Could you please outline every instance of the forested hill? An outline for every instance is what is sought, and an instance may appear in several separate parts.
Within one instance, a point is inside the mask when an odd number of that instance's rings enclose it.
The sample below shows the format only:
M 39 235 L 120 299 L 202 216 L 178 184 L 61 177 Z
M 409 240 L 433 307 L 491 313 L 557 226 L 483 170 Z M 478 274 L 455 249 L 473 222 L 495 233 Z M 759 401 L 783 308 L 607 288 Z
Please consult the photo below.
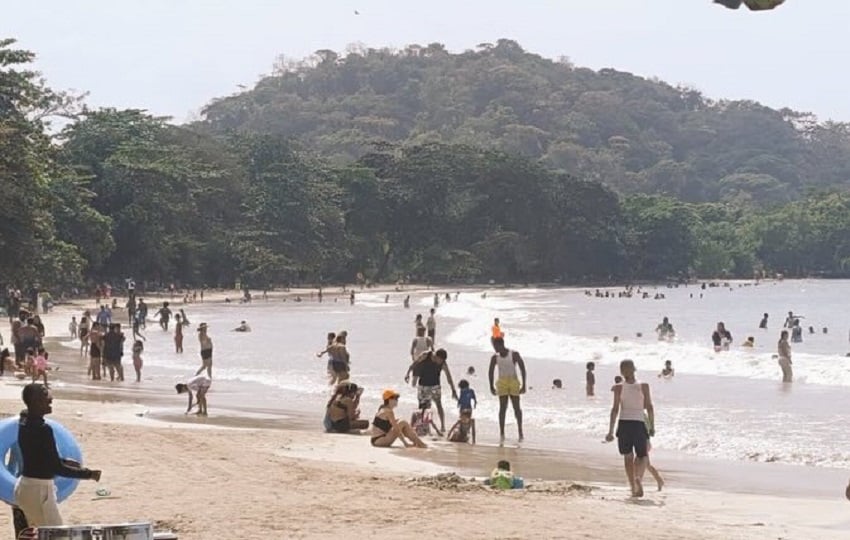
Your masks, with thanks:
M 565 60 L 553 61 L 523 50 L 515 41 L 501 40 L 460 54 L 449 53 L 441 44 L 412 45 L 402 50 L 350 48 L 346 55 L 323 49 L 304 61 L 279 62 L 275 74 L 262 79 L 253 90 L 212 102 L 204 111 L 204 120 L 199 127 L 220 134 L 235 131 L 278 134 L 299 139 L 306 147 L 339 162 L 353 161 L 372 149 L 373 141 L 462 143 L 522 154 L 587 180 L 599 180 L 625 193 L 667 194 L 689 202 L 749 200 L 764 204 L 794 200 L 811 188 L 850 188 L 850 131 L 847 124 L 819 123 L 811 114 L 770 108 L 751 101 L 714 101 L 696 91 L 610 69 L 597 71 L 574 66 Z

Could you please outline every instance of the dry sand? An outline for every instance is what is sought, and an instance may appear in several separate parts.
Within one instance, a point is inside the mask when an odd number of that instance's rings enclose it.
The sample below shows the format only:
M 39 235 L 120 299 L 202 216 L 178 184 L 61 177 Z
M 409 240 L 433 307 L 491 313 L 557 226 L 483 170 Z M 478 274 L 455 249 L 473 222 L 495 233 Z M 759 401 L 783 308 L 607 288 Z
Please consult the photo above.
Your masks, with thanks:
M 252 429 L 215 426 L 208 420 L 179 416 L 184 399 L 174 400 L 174 416 L 167 421 L 136 415 L 146 407 L 128 392 L 126 402 L 116 402 L 112 390 L 109 402 L 63 399 L 60 391 L 54 405 L 54 418 L 73 430 L 83 448 L 87 465 L 105 471 L 100 485 L 82 481 L 74 495 L 61 506 L 67 524 L 154 521 L 158 530 L 173 529 L 181 540 L 319 538 L 388 538 L 439 537 L 454 538 L 677 539 L 837 539 L 850 537 L 849 505 L 838 492 L 834 500 L 798 499 L 688 490 L 673 484 L 660 493 L 650 492 L 644 500 L 632 500 L 618 481 L 618 462 L 612 458 L 610 471 L 602 476 L 565 455 L 562 482 L 538 482 L 528 477 L 529 490 L 496 493 L 473 481 L 445 475 L 453 469 L 442 445 L 426 450 L 389 450 L 372 448 L 366 436 L 325 435 L 294 422 L 289 429 Z M 0 385 L 0 414 L 18 414 L 21 382 L 6 377 Z M 11 531 L 11 512 L 0 513 L 0 527 Z M 112 498 L 96 498 L 97 487 L 109 488 Z M 487 452 L 467 452 L 465 460 L 478 459 Z M 607 485 L 586 483 L 586 478 L 615 482 Z M 55 328 L 61 328 L 66 315 L 58 312 Z

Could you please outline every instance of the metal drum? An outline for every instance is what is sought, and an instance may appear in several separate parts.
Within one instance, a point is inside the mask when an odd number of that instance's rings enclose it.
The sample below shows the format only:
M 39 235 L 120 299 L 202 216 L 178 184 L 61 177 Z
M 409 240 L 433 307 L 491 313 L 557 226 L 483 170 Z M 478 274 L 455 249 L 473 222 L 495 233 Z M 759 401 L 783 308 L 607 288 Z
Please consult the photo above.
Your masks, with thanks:
M 151 523 L 128 523 L 126 524 L 49 527 L 39 527 L 37 540 L 153 540 L 153 528 Z

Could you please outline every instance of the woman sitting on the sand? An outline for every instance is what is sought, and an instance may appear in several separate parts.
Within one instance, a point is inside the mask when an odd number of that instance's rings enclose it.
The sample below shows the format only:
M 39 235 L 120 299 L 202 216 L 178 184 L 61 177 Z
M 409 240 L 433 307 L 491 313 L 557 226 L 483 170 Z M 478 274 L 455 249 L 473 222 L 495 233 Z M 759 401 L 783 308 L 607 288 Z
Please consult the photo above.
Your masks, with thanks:
M 330 432 L 343 433 L 347 433 L 353 430 L 363 430 L 369 428 L 369 421 L 359 419 L 359 403 L 362 392 L 362 388 L 353 383 L 346 382 L 338 385 L 334 394 L 329 401 L 326 407 L 327 414 L 329 422 Z
M 393 390 L 385 390 L 382 395 L 384 404 L 379 409 L 372 423 L 372 431 L 371 444 L 376 447 L 391 447 L 396 439 L 400 439 L 405 447 L 414 446 L 418 448 L 426 448 L 427 446 L 417 435 L 410 425 L 405 420 L 397 420 L 394 414 L 394 410 L 398 404 L 399 394 Z

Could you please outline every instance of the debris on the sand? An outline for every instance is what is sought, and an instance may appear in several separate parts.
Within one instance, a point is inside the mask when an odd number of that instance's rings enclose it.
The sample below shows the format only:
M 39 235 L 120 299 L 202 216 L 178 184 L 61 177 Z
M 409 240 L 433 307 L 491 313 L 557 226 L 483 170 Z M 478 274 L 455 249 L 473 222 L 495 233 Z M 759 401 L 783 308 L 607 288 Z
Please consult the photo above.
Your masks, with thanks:
M 474 478 L 465 478 L 455 473 L 442 473 L 436 475 L 416 477 L 407 480 L 407 484 L 411 486 L 435 488 L 441 490 L 486 490 L 490 492 L 490 488 Z M 597 488 L 588 485 L 571 482 L 553 481 L 538 481 L 531 485 L 528 485 L 521 491 L 561 495 L 585 495 L 590 494 Z
M 406 480 L 409 485 L 420 487 L 428 487 L 443 490 L 464 490 L 487 489 L 484 485 L 472 479 L 467 479 L 455 473 L 442 473 L 431 476 L 416 477 Z

